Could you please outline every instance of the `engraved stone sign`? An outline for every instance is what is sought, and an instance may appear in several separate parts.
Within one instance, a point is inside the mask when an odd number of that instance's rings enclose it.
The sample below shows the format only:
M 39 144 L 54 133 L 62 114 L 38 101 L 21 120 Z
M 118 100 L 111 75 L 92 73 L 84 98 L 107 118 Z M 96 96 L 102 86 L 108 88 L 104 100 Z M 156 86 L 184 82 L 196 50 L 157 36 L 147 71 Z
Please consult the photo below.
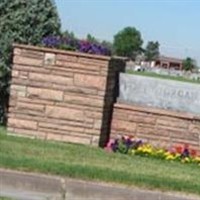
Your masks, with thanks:
M 200 115 L 200 84 L 196 84 L 177 81 L 167 80 L 156 78 L 140 76 L 128 74 L 120 73 L 120 89 L 119 102 L 137 104 L 166 109 L 188 112 L 195 114 Z

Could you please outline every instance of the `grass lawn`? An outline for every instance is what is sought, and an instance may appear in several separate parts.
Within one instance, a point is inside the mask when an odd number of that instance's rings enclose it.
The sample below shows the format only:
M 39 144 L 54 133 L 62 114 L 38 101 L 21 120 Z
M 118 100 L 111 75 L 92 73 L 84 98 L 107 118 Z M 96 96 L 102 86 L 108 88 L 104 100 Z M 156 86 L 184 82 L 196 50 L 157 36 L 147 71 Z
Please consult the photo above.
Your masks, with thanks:
M 144 76 L 157 78 L 166 79 L 178 81 L 187 82 L 191 83 L 200 84 L 200 80 L 196 81 L 198 80 L 194 80 L 181 77 L 176 77 L 167 75 L 163 75 L 157 74 L 153 72 L 149 72 L 143 71 L 145 72 L 139 71 L 127 70 L 127 73 L 131 74 Z
M 184 164 L 177 162 L 172 162 L 160 160 L 159 159 L 125 155 L 105 152 L 103 149 L 81 145 L 67 143 L 49 142 L 11 136 L 7 136 L 5 131 L 1 128 L 0 133 L 0 167 L 18 170 L 27 171 L 39 172 L 89 180 L 95 180 L 118 183 L 137 186 L 151 189 L 155 188 L 163 190 L 180 191 L 187 193 L 194 193 L 200 195 L 200 167 L 193 164 Z
M 12 199 L 5 197 L 0 197 L 0 200 L 12 200 Z

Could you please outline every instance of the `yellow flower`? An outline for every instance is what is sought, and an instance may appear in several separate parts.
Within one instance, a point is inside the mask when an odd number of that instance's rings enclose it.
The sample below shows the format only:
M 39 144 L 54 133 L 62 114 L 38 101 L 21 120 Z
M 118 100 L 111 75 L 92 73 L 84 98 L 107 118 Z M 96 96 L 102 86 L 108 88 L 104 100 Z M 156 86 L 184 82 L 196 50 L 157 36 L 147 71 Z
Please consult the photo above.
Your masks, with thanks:
M 134 149 L 132 149 L 131 152 L 132 155 L 135 155 L 136 150 Z
M 200 163 L 200 157 L 197 157 L 193 158 L 193 161 L 199 163 Z
M 159 154 L 164 154 L 165 153 L 164 149 L 159 149 L 155 152 Z
M 183 163 L 187 163 L 191 162 L 191 159 L 188 157 L 186 157 L 182 159 L 181 162 Z
M 137 150 L 139 151 L 143 151 L 141 150 L 143 149 L 141 145 Z
M 171 156 L 169 155 L 173 155 L 169 152 L 165 152 L 164 155 L 166 157 Z
M 186 161 L 186 163 L 190 162 L 190 159 L 187 157 L 183 159 L 185 163 Z
M 172 155 L 173 154 L 168 154 L 165 159 L 168 160 L 172 160 L 176 159 L 176 156 Z

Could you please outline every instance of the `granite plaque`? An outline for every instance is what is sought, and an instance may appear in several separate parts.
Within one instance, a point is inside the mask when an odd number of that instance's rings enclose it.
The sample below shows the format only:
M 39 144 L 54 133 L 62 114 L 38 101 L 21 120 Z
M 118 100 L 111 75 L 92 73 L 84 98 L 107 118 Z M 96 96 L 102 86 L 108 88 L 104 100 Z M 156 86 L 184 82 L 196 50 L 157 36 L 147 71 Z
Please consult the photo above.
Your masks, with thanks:
M 160 108 L 187 112 L 195 114 L 200 115 L 200 84 L 196 84 L 177 81 L 167 80 L 156 78 L 140 76 L 122 73 L 120 75 L 120 89 L 119 102 L 132 104 L 130 103 Z

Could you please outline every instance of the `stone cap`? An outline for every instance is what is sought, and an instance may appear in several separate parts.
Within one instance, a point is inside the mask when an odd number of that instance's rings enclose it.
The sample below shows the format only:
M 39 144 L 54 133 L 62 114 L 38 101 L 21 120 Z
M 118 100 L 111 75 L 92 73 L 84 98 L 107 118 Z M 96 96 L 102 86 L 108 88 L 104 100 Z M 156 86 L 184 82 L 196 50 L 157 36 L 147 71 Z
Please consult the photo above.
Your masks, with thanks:
M 14 43 L 12 46 L 14 47 L 12 48 L 22 48 L 28 50 L 32 50 L 48 53 L 53 53 L 69 55 L 74 56 L 78 56 L 90 58 L 102 60 L 106 61 L 110 61 L 112 59 L 120 59 L 118 58 L 108 56 L 100 55 L 85 53 L 78 52 L 72 51 L 63 50 L 51 48 L 35 46 L 31 45 L 18 44 Z

